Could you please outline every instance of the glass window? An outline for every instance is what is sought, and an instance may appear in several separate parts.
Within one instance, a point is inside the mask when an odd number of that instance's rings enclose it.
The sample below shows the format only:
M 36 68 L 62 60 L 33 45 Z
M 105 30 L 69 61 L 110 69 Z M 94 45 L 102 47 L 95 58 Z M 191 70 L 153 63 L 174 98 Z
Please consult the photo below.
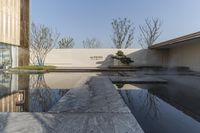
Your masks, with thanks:
M 12 62 L 11 53 L 11 45 L 7 45 L 7 44 L 0 43 L 0 69 L 2 69 L 6 67 L 7 66 L 11 66 Z

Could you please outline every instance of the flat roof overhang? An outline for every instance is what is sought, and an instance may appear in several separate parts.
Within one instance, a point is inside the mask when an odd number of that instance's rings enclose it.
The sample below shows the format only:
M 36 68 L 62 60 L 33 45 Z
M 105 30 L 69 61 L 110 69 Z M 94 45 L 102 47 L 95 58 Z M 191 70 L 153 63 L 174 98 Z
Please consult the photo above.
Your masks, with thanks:
M 192 43 L 195 43 L 200 42 L 200 32 L 195 32 L 197 33 L 194 33 L 180 37 L 170 40 L 166 41 L 150 46 L 149 49 L 167 49 L 176 47 L 184 45 L 188 45 Z

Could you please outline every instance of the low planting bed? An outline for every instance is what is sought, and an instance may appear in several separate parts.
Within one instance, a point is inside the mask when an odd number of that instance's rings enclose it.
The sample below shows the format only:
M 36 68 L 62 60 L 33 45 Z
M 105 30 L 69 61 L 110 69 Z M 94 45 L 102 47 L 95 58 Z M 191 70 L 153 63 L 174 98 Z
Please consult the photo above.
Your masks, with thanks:
M 47 70 L 54 69 L 57 67 L 53 66 L 18 66 L 20 67 L 16 67 L 15 69 L 24 70 Z
M 18 67 L 9 69 L 9 72 L 16 73 L 44 73 L 50 71 L 48 70 L 53 70 L 57 68 L 54 66 L 20 66 Z

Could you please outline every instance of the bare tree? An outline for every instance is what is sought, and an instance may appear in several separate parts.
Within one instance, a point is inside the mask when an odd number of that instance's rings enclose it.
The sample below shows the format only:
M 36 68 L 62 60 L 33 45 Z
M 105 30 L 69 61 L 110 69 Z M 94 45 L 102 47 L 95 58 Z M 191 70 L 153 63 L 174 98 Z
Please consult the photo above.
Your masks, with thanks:
M 44 66 L 44 64 L 47 54 L 56 46 L 58 38 L 59 38 L 59 34 L 48 27 L 44 25 L 35 25 L 33 22 L 31 26 L 30 40 L 30 44 L 31 62 L 35 65 Z
M 75 44 L 74 41 L 75 40 L 71 37 L 65 37 L 61 39 L 58 43 L 58 48 L 62 49 L 67 48 L 73 48 Z
M 162 23 L 158 18 L 154 18 L 148 19 L 149 18 L 145 19 L 145 24 L 141 26 L 139 26 L 140 31 L 140 33 L 141 31 L 140 36 L 138 41 L 142 48 L 149 48 L 147 47 L 152 46 L 159 37 L 161 34 L 160 30 L 162 25 Z
M 112 40 L 116 48 L 120 49 L 123 48 L 128 48 L 132 45 L 134 37 L 134 31 L 135 29 L 132 22 L 130 22 L 132 21 L 126 18 L 120 19 L 122 18 L 117 18 L 119 19 L 113 19 L 112 25 L 113 31 L 113 35 Z
M 82 44 L 83 42 L 83 47 L 86 48 L 102 48 L 102 43 L 98 40 L 95 38 L 91 38 L 93 39 L 86 38 L 88 39 L 84 40 L 83 40 Z

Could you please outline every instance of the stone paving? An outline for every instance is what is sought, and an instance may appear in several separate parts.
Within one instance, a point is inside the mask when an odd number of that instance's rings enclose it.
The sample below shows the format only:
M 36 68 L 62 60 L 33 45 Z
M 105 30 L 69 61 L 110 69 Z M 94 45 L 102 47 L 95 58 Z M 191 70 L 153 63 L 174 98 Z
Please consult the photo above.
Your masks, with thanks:
M 65 94 L 65 96 L 60 99 L 58 103 L 53 106 L 47 113 L 0 113 L 0 132 L 3 133 L 66 133 L 143 133 L 143 131 L 135 118 L 131 113 L 129 109 L 122 99 L 117 91 L 108 77 L 102 77 L 94 77 L 83 86 L 72 89 Z

